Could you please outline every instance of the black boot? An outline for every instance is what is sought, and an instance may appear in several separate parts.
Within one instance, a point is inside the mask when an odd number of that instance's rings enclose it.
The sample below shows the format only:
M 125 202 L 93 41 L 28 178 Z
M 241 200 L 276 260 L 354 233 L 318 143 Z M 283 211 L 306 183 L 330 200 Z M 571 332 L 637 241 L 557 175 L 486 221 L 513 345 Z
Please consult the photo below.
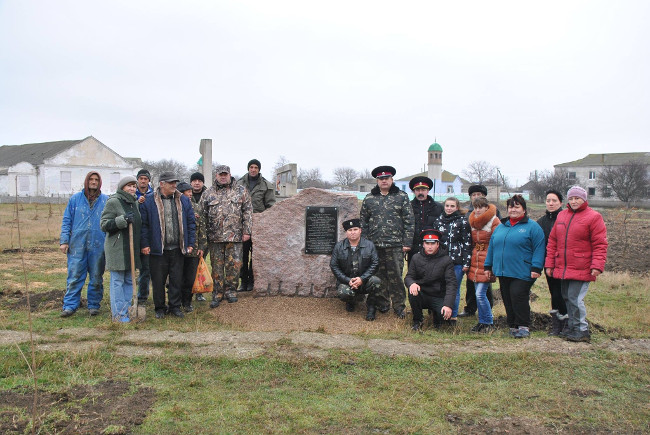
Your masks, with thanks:
M 548 314 L 550 314 L 552 321 L 552 326 L 551 330 L 548 334 L 548 336 L 558 336 L 562 330 L 561 325 L 561 321 L 558 317 L 558 312 L 557 310 L 553 310 Z
M 366 320 L 369 321 L 374 321 L 376 317 L 376 307 L 373 305 L 368 305 L 367 309 Z
M 247 280 L 242 279 L 239 287 L 237 290 L 237 292 L 243 292 L 248 291 L 248 285 L 249 285 Z

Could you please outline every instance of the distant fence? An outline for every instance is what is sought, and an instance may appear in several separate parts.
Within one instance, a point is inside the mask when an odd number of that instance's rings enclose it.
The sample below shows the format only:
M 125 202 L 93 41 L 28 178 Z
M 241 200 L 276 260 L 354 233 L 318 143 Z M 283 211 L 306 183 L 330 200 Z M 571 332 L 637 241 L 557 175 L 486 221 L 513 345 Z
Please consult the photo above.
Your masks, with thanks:
M 18 196 L 16 201 L 16 196 L 10 195 L 0 195 L 0 203 L 12 203 L 29 204 L 33 203 L 38 204 L 67 204 L 71 194 L 56 194 L 58 195 L 46 196 Z

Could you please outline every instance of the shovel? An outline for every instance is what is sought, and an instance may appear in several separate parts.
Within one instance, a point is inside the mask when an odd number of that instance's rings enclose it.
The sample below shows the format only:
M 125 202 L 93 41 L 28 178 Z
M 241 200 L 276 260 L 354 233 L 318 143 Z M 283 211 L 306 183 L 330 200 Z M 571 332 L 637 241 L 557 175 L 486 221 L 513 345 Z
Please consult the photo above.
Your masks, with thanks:
M 138 299 L 136 283 L 135 268 L 134 257 L 133 226 L 132 222 L 128 224 L 129 232 L 130 263 L 131 269 L 131 273 L 133 292 L 133 304 L 130 311 L 131 311 L 130 316 L 133 320 L 134 318 L 136 322 L 143 322 L 146 317 L 146 308 L 138 305 Z

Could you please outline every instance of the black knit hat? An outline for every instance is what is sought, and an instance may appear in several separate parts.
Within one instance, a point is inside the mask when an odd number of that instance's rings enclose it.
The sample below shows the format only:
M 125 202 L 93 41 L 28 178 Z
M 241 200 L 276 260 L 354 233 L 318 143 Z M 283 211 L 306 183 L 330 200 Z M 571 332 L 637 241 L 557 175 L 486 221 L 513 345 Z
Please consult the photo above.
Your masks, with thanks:
M 199 172 L 196 172 L 192 174 L 190 178 L 190 182 L 194 181 L 195 180 L 199 180 L 203 182 L 205 182 L 205 179 L 203 174 Z
M 484 185 L 478 184 L 474 184 L 476 185 L 471 185 L 468 189 L 468 194 L 471 195 L 472 193 L 479 192 L 486 196 L 488 192 L 486 187 Z
M 141 169 L 137 174 L 136 179 L 140 177 L 141 176 L 146 176 L 151 182 L 151 175 L 149 171 L 145 169 Z
M 260 161 L 256 159 L 253 159 L 249 161 L 247 165 L 247 169 L 249 169 L 251 165 L 255 164 L 256 165 L 259 167 L 257 168 L 261 170 L 261 165 Z

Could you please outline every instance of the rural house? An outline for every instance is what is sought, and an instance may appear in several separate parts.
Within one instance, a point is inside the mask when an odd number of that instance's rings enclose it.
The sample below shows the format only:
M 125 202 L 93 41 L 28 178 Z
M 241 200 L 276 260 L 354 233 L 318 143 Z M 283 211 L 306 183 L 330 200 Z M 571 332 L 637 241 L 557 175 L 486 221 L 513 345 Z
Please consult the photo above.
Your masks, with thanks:
M 588 193 L 588 198 L 601 201 L 617 201 L 617 199 L 608 188 L 604 191 L 598 186 L 599 176 L 605 167 L 612 167 L 621 166 L 631 161 L 641 162 L 650 165 L 650 153 L 646 152 L 631 152 L 629 153 L 620 153 L 590 154 L 581 159 L 569 162 L 554 165 L 555 171 L 566 171 L 567 177 L 586 189 Z
M 141 166 L 141 159 L 124 158 L 92 136 L 83 139 L 16 145 L 8 145 L 0 146 L 0 196 L 15 196 L 17 191 L 18 196 L 46 197 L 61 196 L 68 196 L 82 189 L 86 174 L 93 169 L 102 175 L 102 192 L 111 193 L 116 191 L 118 180 L 127 175 L 135 175 Z

